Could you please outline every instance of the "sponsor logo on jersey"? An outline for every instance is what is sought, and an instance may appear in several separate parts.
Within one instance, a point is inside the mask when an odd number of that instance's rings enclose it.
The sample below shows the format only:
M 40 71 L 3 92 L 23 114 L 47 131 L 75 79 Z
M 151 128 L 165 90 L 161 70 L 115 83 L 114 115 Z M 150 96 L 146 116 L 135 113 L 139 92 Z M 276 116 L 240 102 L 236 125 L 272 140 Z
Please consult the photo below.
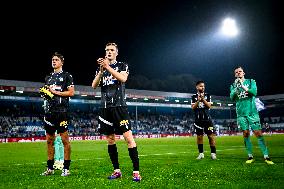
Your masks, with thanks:
M 60 91 L 61 90 L 61 86 L 57 85 L 52 85 L 49 87 L 53 90 Z

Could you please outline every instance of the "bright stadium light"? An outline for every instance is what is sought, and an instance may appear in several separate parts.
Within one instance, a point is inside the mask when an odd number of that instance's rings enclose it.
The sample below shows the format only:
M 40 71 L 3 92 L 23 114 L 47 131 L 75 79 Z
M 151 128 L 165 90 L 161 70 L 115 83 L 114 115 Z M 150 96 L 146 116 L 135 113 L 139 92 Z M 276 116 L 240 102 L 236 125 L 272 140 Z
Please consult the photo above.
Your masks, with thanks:
M 237 36 L 239 32 L 238 33 L 238 28 L 237 28 L 235 20 L 230 18 L 225 18 L 227 19 L 223 19 L 225 20 L 223 21 L 221 30 L 222 34 L 229 37 L 233 37 Z

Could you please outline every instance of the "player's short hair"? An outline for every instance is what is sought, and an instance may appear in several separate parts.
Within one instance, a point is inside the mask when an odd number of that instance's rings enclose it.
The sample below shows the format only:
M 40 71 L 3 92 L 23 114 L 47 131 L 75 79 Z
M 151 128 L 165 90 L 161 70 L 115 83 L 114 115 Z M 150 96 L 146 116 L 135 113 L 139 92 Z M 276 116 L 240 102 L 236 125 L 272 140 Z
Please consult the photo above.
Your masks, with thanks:
M 241 68 L 243 70 L 244 70 L 242 66 L 237 66 L 233 69 L 235 70 Z
M 52 56 L 52 59 L 55 55 L 56 56 L 63 62 L 64 62 L 64 58 L 62 54 L 57 52 L 54 52 Z
M 118 45 L 114 42 L 110 42 L 106 44 L 106 48 L 108 46 L 115 46 L 118 52 Z
M 206 83 L 202 80 L 200 80 L 196 82 L 196 86 L 202 83 Z

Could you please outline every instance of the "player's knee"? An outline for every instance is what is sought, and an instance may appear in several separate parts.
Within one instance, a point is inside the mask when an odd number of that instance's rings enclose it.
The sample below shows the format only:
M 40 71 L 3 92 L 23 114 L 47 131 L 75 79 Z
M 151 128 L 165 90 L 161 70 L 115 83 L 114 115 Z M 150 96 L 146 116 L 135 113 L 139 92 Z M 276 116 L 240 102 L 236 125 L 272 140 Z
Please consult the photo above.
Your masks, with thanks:
M 203 135 L 197 135 L 197 140 L 203 140 Z
M 66 146 L 70 145 L 70 141 L 69 140 L 64 138 L 63 140 L 62 138 L 62 142 L 64 146 Z
M 255 136 L 257 137 L 261 137 L 262 135 L 262 134 L 261 130 L 258 130 L 254 131 Z
M 211 146 L 215 146 L 215 142 L 214 138 L 210 138 L 212 139 L 209 139 L 209 143 Z
M 243 133 L 243 137 L 247 138 L 248 137 L 250 136 L 250 131 L 248 130 L 244 130 Z
M 115 143 L 115 136 L 111 136 L 113 135 L 107 137 L 108 146 L 109 145 L 114 145 Z
M 47 141 L 47 145 L 52 146 L 54 146 L 54 141 L 52 139 L 48 139 Z
M 214 140 L 213 135 L 208 135 L 208 138 L 210 142 Z
M 128 147 L 131 148 L 136 147 L 136 143 L 133 139 L 128 141 L 127 140 Z
M 127 135 L 129 136 L 124 136 L 126 143 L 127 141 L 128 147 L 135 147 L 136 145 L 136 143 L 132 135 Z
M 108 141 L 108 145 L 114 145 L 115 144 L 115 140 L 108 140 L 107 143 Z
M 46 137 L 47 143 L 49 145 L 54 145 L 55 137 L 54 137 L 51 135 L 47 135 L 47 139 Z

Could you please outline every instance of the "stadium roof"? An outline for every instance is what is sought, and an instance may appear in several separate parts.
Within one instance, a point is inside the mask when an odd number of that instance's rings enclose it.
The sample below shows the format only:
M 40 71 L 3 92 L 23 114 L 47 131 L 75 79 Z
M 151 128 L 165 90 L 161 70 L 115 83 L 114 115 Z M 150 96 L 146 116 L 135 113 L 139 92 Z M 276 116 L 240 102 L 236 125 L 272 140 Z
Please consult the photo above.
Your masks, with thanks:
M 165 92 L 161 91 L 138 90 L 134 89 L 126 89 L 127 101 L 134 103 L 136 102 L 141 103 L 141 102 L 146 103 L 158 103 L 189 104 L 191 99 L 192 93 Z M 39 88 L 42 87 L 45 83 L 38 82 L 24 81 L 10 80 L 6 80 L 0 79 L 0 95 L 22 96 L 39 97 Z M 75 87 L 75 96 L 73 99 L 98 100 L 100 99 L 101 95 L 100 88 L 93 89 L 91 86 L 77 85 Z M 232 102 L 230 100 L 228 96 L 218 96 L 212 95 L 212 98 L 216 106 L 226 106 Z M 278 102 L 284 101 L 284 94 L 277 94 L 275 95 L 259 96 L 260 99 L 266 101 L 279 103 Z

